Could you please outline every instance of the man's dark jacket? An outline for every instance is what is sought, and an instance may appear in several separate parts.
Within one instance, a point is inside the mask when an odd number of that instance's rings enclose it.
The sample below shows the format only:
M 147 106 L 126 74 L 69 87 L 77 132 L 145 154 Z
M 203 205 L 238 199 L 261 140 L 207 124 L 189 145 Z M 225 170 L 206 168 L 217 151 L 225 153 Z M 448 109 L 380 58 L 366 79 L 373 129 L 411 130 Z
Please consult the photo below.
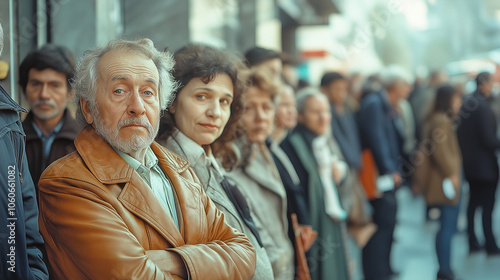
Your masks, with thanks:
M 495 154 L 496 150 L 500 149 L 500 142 L 497 137 L 497 125 L 496 118 L 490 106 L 488 99 L 482 93 L 476 92 L 464 101 L 460 114 L 460 118 L 458 122 L 457 134 L 463 158 L 464 171 L 466 180 L 476 182 L 497 182 L 499 177 L 498 162 Z
M 11 99 L 0 85 L 0 153 L 1 157 L 0 164 L 0 218 L 1 222 L 0 231 L 0 279 L 48 279 L 47 269 L 42 260 L 42 255 L 40 248 L 43 244 L 43 240 L 39 232 L 38 221 L 38 209 L 33 182 L 29 171 L 24 149 L 24 143 L 25 135 L 18 114 L 26 111 Z
M 33 126 L 34 117 L 32 112 L 30 111 L 22 124 L 26 135 L 26 154 L 28 158 L 29 169 L 36 186 L 37 186 L 40 177 L 46 167 L 56 160 L 76 150 L 73 142 L 81 130 L 81 126 L 79 126 L 75 119 L 71 116 L 70 112 L 66 109 L 62 118 L 64 122 L 62 128 L 57 134 L 55 139 L 51 147 L 47 161 L 44 167 L 43 158 L 43 148 L 42 141 L 38 136 Z
M 399 132 L 396 126 L 396 120 L 398 116 L 396 112 L 390 105 L 388 101 L 384 96 L 384 92 L 378 92 L 367 95 L 361 102 L 361 107 L 358 113 L 358 127 L 363 148 L 370 150 L 372 154 L 380 175 L 387 174 L 391 174 L 395 172 L 400 172 L 401 167 L 400 156 L 401 146 L 402 140 Z

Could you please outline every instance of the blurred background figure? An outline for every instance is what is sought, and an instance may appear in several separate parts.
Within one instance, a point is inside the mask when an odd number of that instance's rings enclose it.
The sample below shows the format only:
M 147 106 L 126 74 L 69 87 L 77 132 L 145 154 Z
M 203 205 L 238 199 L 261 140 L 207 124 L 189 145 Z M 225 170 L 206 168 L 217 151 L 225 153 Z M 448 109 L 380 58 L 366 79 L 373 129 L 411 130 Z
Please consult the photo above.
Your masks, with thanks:
M 470 97 L 465 100 L 460 115 L 459 125 L 457 130 L 458 138 L 463 157 L 463 165 L 465 178 L 469 184 L 470 196 L 467 211 L 468 228 L 469 250 L 471 254 L 479 251 L 485 249 L 488 255 L 500 255 L 500 251 L 495 240 L 492 228 L 492 212 L 494 207 L 496 191 L 499 177 L 498 160 L 495 153 L 500 149 L 500 142 L 497 137 L 497 125 L 496 118 L 491 108 L 492 82 L 491 73 L 483 72 L 477 75 L 476 80 L 477 89 Z M 476 236 L 475 229 L 475 215 L 478 208 L 482 209 L 482 224 L 485 243 L 481 244 Z
M 380 76 L 380 81 L 384 89 L 374 93 L 369 93 L 361 100 L 361 107 L 358 113 L 358 123 L 363 150 L 363 167 L 361 171 L 361 180 L 373 208 L 373 220 L 378 229 L 363 250 L 363 268 L 365 279 L 388 279 L 395 273 L 392 269 L 390 263 L 390 257 L 393 241 L 393 234 L 396 223 L 397 202 L 394 190 L 401 185 L 403 179 L 400 172 L 400 161 L 402 148 L 405 140 L 402 125 L 402 121 L 399 114 L 399 103 L 402 99 L 407 98 L 410 91 L 410 87 L 407 76 L 396 68 L 386 68 Z
M 281 54 L 273 50 L 260 47 L 255 47 L 250 49 L 245 53 L 245 57 L 247 61 L 249 67 L 257 71 L 265 73 L 272 82 L 278 85 L 282 84 L 282 77 L 283 65 L 282 61 Z
M 295 98 L 295 93 L 293 87 L 287 84 L 283 84 L 277 97 L 276 106 L 276 113 L 274 127 L 272 135 L 272 139 L 278 144 L 285 138 L 289 131 L 295 127 L 297 123 L 297 112 Z
M 69 110 L 67 106 L 73 96 L 70 82 L 75 73 L 75 60 L 71 51 L 66 47 L 50 44 L 28 54 L 19 67 L 19 84 L 30 106 L 30 111 L 23 122 L 23 127 L 26 134 L 26 152 L 30 170 L 35 184 L 37 184 L 42 173 L 46 167 L 56 160 L 74 151 L 75 147 L 73 142 L 81 129 Z
M 282 143 L 282 147 L 294 164 L 300 179 L 300 183 L 306 194 L 312 228 L 318 232 L 318 241 L 314 243 L 308 254 L 308 259 L 312 280 L 329 279 L 351 279 L 351 274 L 349 270 L 349 260 L 347 254 L 347 235 L 345 226 L 347 215 L 340 202 L 337 186 L 345 177 L 346 169 L 340 166 L 328 142 L 328 134 L 331 123 L 331 113 L 328 98 L 316 88 L 308 88 L 300 90 L 297 96 L 298 119 L 299 123 L 293 131 Z M 325 247 L 325 241 L 330 245 Z
M 423 126 L 426 118 L 432 109 L 433 103 L 435 100 L 436 91 L 438 87 L 448 82 L 448 76 L 445 71 L 441 70 L 434 70 L 430 75 L 428 81 L 427 86 L 420 91 L 416 91 L 415 94 L 410 97 L 410 102 L 413 112 L 415 121 L 416 131 L 416 136 L 418 141 L 422 140 Z
M 256 251 L 257 255 L 257 262 L 253 280 L 273 279 L 272 267 L 251 214 L 251 210 L 238 188 L 229 184 L 224 175 L 226 170 L 232 169 L 237 160 L 237 155 L 233 145 L 237 125 L 243 109 L 242 93 L 244 89 L 246 68 L 239 58 L 223 51 L 211 47 L 200 45 L 189 45 L 175 52 L 174 58 L 176 62 L 173 73 L 174 77 L 179 83 L 179 87 L 174 93 L 173 102 L 162 118 L 159 134 L 157 138 L 158 143 L 178 154 L 189 162 L 207 194 L 212 200 L 220 211 L 224 213 L 226 223 L 241 232 L 246 234 Z M 217 161 L 222 162 L 222 167 Z
M 455 277 L 451 267 L 451 250 L 452 238 L 456 230 L 459 211 L 459 203 L 461 195 L 462 159 L 455 128 L 455 123 L 462 104 L 462 97 L 457 89 L 445 84 L 437 89 L 435 100 L 430 101 L 434 104 L 425 120 L 422 143 L 416 152 L 421 160 L 416 167 L 416 172 L 414 178 L 413 189 L 414 193 L 423 193 L 425 199 L 428 206 L 438 207 L 440 211 L 440 228 L 436 235 L 436 250 L 439 266 L 437 280 L 454 280 Z
M 349 76 L 347 80 L 348 82 L 348 93 L 346 103 L 347 101 L 347 105 L 353 112 L 357 112 L 359 109 L 359 103 L 361 98 L 362 92 L 362 88 L 365 78 L 362 74 L 358 72 L 354 72 Z
M 275 115 L 275 100 L 278 93 L 278 87 L 270 80 L 265 71 L 259 71 L 253 70 L 249 77 L 249 87 L 245 90 L 244 109 L 241 119 L 241 124 L 244 131 L 237 143 L 241 153 L 241 161 L 227 176 L 236 184 L 247 200 L 255 215 L 254 220 L 261 236 L 262 241 L 272 265 L 275 279 L 294 279 L 295 271 L 295 256 L 293 246 L 288 234 L 289 228 L 287 214 L 287 195 L 271 153 L 266 144 L 266 140 L 271 136 Z
M 371 211 L 366 196 L 359 180 L 358 174 L 361 167 L 362 153 L 359 132 L 354 113 L 348 105 L 348 83 L 345 77 L 337 72 L 329 72 L 324 74 L 321 80 L 321 91 L 328 97 L 330 105 L 332 118 L 331 123 L 331 131 L 335 141 L 338 145 L 342 158 L 347 164 L 349 169 L 345 180 L 340 184 L 339 189 L 342 204 L 348 213 L 348 227 L 349 231 L 353 236 L 361 248 L 368 242 L 376 228 L 371 221 Z

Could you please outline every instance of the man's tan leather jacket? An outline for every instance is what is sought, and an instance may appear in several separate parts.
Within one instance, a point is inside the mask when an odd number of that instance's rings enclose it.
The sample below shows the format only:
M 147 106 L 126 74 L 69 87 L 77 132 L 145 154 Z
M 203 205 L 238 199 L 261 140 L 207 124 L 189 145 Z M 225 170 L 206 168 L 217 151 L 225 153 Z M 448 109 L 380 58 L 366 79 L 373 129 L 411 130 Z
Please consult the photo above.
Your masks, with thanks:
M 40 230 L 45 240 L 47 252 L 53 271 L 52 278 L 61 279 L 180 279 L 166 271 L 171 254 L 178 254 L 183 259 L 192 279 L 250 279 L 255 268 L 255 252 L 247 237 L 225 224 L 223 215 L 206 195 L 186 161 L 156 143 L 152 144 L 151 148 L 158 158 L 161 167 L 170 181 L 176 195 L 179 229 L 175 225 L 149 187 L 141 178 L 92 127 L 87 126 L 74 141 L 77 151 L 53 163 L 43 174 L 39 183 Z

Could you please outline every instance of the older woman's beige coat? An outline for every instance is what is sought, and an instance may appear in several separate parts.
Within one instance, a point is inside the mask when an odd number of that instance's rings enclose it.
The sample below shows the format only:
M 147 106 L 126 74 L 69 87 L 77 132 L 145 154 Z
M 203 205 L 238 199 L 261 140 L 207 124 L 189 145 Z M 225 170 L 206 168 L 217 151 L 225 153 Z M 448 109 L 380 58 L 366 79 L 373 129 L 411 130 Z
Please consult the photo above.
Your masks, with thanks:
M 252 209 L 253 218 L 261 236 L 262 241 L 272 265 L 275 279 L 286 279 L 290 280 L 294 278 L 295 268 L 294 262 L 295 258 L 295 252 L 292 244 L 288 236 L 287 207 L 287 201 L 286 192 L 278 172 L 271 155 L 265 146 L 262 151 L 257 145 L 252 145 L 253 156 L 245 167 L 237 167 L 226 176 L 235 181 Z

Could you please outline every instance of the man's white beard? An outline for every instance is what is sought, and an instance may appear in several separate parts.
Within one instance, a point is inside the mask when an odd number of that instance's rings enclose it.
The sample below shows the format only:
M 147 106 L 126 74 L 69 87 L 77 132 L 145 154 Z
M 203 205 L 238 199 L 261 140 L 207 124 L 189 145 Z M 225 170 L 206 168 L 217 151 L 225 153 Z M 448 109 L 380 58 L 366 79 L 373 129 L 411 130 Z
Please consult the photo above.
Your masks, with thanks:
M 93 115 L 96 132 L 104 138 L 110 145 L 116 149 L 128 154 L 132 153 L 134 151 L 138 151 L 150 146 L 154 141 L 159 129 L 159 122 L 157 122 L 154 128 L 145 116 L 142 118 L 131 118 L 119 121 L 116 127 L 112 129 L 108 127 L 104 124 L 99 116 L 97 108 L 91 108 L 91 114 Z M 147 136 L 142 136 L 138 133 L 133 133 L 128 140 L 120 139 L 119 132 L 122 127 L 133 124 L 137 124 L 146 127 L 149 132 Z

